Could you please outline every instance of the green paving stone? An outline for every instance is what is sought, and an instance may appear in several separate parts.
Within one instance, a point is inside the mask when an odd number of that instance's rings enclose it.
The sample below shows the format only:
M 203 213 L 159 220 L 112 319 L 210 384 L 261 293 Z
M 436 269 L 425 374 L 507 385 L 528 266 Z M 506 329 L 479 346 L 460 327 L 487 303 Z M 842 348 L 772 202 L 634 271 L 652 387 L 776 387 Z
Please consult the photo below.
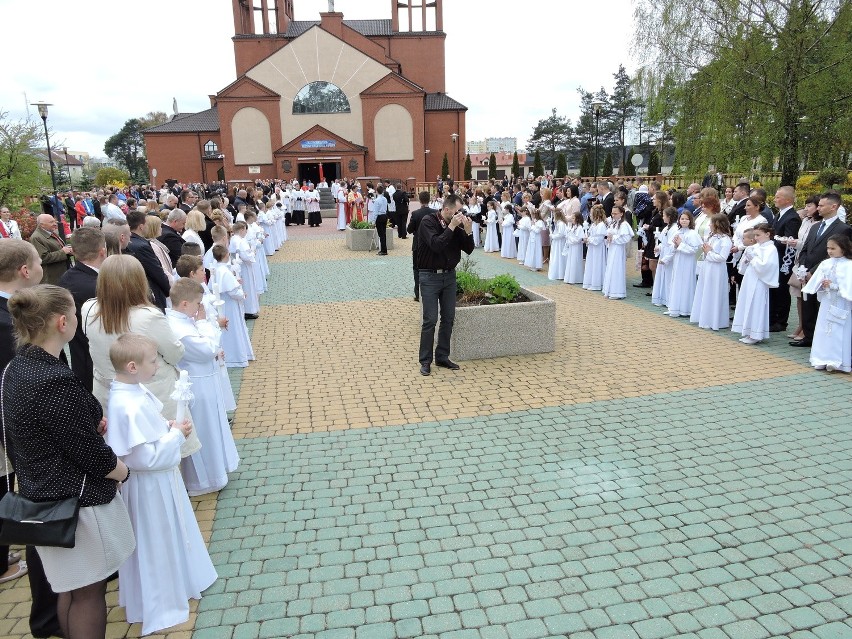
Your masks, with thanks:
M 428 602 L 421 600 L 416 600 L 404 602 L 396 603 L 391 606 L 391 614 L 394 619 L 402 619 L 416 617 L 424 617 L 430 614 L 430 610 Z
M 596 629 L 594 633 L 595 639 L 640 639 L 638 634 L 630 625 L 617 625 L 613 626 Z
M 548 634 L 548 630 L 542 620 L 536 619 L 526 620 L 509 623 L 506 628 L 510 639 L 540 639 L 544 637 Z
M 396 622 L 395 629 L 397 636 L 401 639 L 407 639 L 421 636 L 423 632 L 420 619 L 416 618 L 411 619 L 407 619 Z
M 198 637 L 201 639 L 232 639 L 234 628 L 231 626 L 221 626 L 214 628 L 203 628 L 196 630 L 193 634 L 194 637 Z
M 678 634 L 676 629 L 667 619 L 650 619 L 637 622 L 632 626 L 641 639 L 662 639 Z

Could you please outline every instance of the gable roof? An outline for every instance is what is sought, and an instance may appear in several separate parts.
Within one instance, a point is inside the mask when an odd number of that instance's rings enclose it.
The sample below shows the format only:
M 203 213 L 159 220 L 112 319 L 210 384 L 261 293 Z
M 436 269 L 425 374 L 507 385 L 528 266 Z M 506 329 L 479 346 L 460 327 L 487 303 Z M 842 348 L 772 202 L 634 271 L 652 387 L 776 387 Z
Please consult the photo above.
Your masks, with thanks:
M 262 99 L 266 98 L 271 99 L 279 99 L 280 95 L 249 77 L 245 75 L 243 75 L 229 85 L 218 92 L 217 99 L 235 98 L 236 99 L 249 98 Z
M 453 99 L 444 93 L 428 93 L 426 96 L 425 111 L 466 111 L 467 107 Z
M 375 36 L 390 36 L 393 34 L 392 29 L 392 21 L 389 19 L 371 19 L 367 20 L 343 20 L 343 24 L 368 37 Z M 320 21 L 293 21 L 289 23 L 287 31 L 284 35 L 288 38 L 295 38 L 302 34 L 314 26 L 320 25 Z
M 145 129 L 142 133 L 186 133 L 219 131 L 220 127 L 218 109 L 216 106 L 211 108 L 197 113 L 181 113 L 174 116 L 166 123 Z
M 380 79 L 372 85 L 368 87 L 361 92 L 360 96 L 377 95 L 381 96 L 388 95 L 411 94 L 424 94 L 423 88 L 397 73 L 391 72 Z
M 366 146 L 359 145 L 344 138 L 330 131 L 321 125 L 317 124 L 298 135 L 278 149 L 273 152 L 273 155 L 279 155 L 297 151 L 302 154 L 306 154 L 310 153 L 319 154 L 328 153 L 329 149 L 324 147 L 316 148 L 301 148 L 301 141 L 308 139 L 318 139 L 333 140 L 339 145 L 332 150 L 335 152 L 362 152 L 367 150 Z

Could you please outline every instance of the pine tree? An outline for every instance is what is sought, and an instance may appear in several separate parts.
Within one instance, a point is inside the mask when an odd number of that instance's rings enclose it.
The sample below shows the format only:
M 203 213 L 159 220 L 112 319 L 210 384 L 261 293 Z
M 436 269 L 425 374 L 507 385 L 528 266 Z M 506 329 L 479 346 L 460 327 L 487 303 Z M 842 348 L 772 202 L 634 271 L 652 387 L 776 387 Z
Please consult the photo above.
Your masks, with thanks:
M 660 162 L 659 157 L 656 150 L 651 150 L 648 165 L 648 176 L 653 177 L 657 176 L 660 172 Z
M 535 150 L 533 172 L 536 177 L 543 175 L 544 173 L 543 165 L 542 164 L 539 150 Z
M 470 154 L 468 153 L 466 156 L 464 166 L 464 180 L 472 180 L 472 166 Z
M 587 177 L 592 175 L 592 169 L 591 164 L 588 153 L 584 152 L 581 159 L 580 170 L 580 177 Z
M 556 170 L 556 176 L 563 177 L 567 175 L 568 171 L 567 166 L 567 162 L 566 157 L 564 153 L 559 153 L 557 157 Z
M 626 176 L 635 176 L 636 172 L 632 162 L 632 158 L 635 152 L 634 148 L 631 147 L 627 155 L 626 161 L 622 169 L 622 174 Z
M 441 177 L 444 178 L 449 174 L 450 170 L 449 169 L 449 163 L 447 153 L 444 153 L 442 163 L 441 173 Z
M 607 152 L 605 156 L 605 159 L 602 172 L 603 177 L 608 177 L 612 176 L 613 172 L 613 166 L 611 153 Z
M 489 158 L 489 162 L 488 175 L 489 179 L 496 178 L 497 176 L 497 167 L 496 156 L 492 151 Z
M 519 160 L 517 151 L 515 151 L 513 155 L 513 159 L 511 171 L 513 176 L 516 177 L 519 175 L 520 171 Z

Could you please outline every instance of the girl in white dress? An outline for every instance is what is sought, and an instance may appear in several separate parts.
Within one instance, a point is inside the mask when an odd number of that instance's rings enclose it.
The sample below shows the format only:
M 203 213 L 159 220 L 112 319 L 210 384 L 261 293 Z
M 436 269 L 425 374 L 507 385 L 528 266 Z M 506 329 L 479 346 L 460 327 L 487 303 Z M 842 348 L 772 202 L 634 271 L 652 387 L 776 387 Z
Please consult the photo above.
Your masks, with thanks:
M 616 203 L 612 211 L 612 220 L 607 231 L 607 253 L 606 266 L 602 288 L 604 297 L 612 300 L 626 298 L 626 273 L 627 245 L 633 236 L 632 228 L 625 218 L 625 209 Z
M 735 311 L 731 330 L 744 336 L 739 340 L 747 345 L 755 344 L 769 337 L 769 288 L 774 288 L 778 286 L 779 269 L 778 254 L 772 239 L 772 229 L 768 224 L 762 223 L 752 228 L 755 244 L 749 248 L 742 259 L 748 259 L 748 265 L 745 271 Z
M 539 210 L 532 209 L 530 218 L 531 222 L 530 229 L 530 233 L 525 255 L 524 266 L 532 270 L 538 271 L 542 270 L 543 264 L 543 256 L 542 235 L 547 227 L 541 217 Z
M 517 229 L 518 233 L 517 260 L 522 266 L 525 262 L 527 247 L 529 242 L 532 223 L 529 210 L 525 205 L 516 210 L 520 216 Z
M 679 218 L 679 228 L 672 240 L 674 252 L 672 260 L 672 273 L 670 285 L 667 314 L 673 317 L 690 317 L 692 310 L 696 284 L 696 253 L 702 249 L 703 242 L 694 228 L 694 219 L 688 211 L 683 211 Z
M 678 216 L 677 209 L 673 207 L 665 207 L 662 214 L 664 226 L 661 230 L 654 249 L 657 261 L 652 292 L 652 304 L 656 306 L 667 306 L 671 280 L 671 264 L 674 254 L 673 238 L 677 231 L 677 220 Z
M 852 241 L 843 235 L 834 235 L 827 242 L 827 251 L 829 258 L 820 264 L 809 281 L 802 289 L 805 294 L 816 294 L 820 302 L 820 307 L 814 332 L 810 358 L 811 365 L 818 370 L 852 372 Z
M 497 203 L 493 200 L 489 200 L 487 207 L 486 232 L 484 252 L 496 252 L 500 251 L 497 226 L 498 224 Z
M 583 252 L 583 248 L 585 240 L 585 232 L 582 215 L 579 210 L 572 214 L 566 229 L 565 244 L 563 249 L 564 257 L 564 273 L 563 282 L 569 284 L 582 284 L 584 275 Z
M 245 294 L 229 263 L 229 255 L 225 246 L 214 245 L 211 250 L 216 261 L 211 273 L 214 291 L 218 289 L 220 298 L 224 303 L 220 311 L 220 315 L 228 319 L 228 329 L 222 332 L 221 339 L 221 344 L 225 354 L 225 365 L 230 368 L 234 367 L 243 368 L 248 366 L 248 362 L 255 359 L 246 325 L 244 304 Z
M 472 219 L 472 231 L 475 248 L 479 248 L 481 244 L 481 227 L 478 221 L 481 210 L 481 204 L 476 196 L 472 196 L 469 200 L 467 208 L 468 210 L 467 215 Z
M 513 231 L 514 229 L 515 219 L 511 209 L 511 205 L 507 205 L 504 209 L 503 219 L 501 223 L 502 231 L 502 244 L 500 252 L 501 257 L 512 259 L 517 258 L 517 248 Z
M 709 225 L 709 237 L 702 246 L 704 258 L 702 267 L 699 273 L 690 322 L 697 323 L 699 327 L 715 330 L 729 327 L 729 280 L 726 262 L 732 247 L 729 219 L 725 214 L 716 213 L 710 216 Z
M 602 289 L 606 263 L 606 237 L 607 233 L 606 214 L 602 205 L 597 204 L 592 207 L 590 214 L 591 222 L 586 240 L 587 250 L 584 275 L 582 283 L 583 289 L 597 291 Z
M 565 257 L 563 254 L 566 242 L 568 231 L 568 226 L 562 210 L 557 208 L 554 212 L 555 224 L 553 232 L 550 234 L 551 240 L 551 249 L 548 273 L 548 279 L 553 280 L 562 280 L 565 276 Z

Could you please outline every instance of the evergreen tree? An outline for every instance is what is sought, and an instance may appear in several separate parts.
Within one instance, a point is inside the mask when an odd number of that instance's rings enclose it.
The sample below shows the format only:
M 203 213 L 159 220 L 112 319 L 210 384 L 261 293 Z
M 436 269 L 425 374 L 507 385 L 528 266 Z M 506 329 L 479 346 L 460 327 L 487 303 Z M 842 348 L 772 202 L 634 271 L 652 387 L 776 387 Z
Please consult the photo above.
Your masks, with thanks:
M 584 152 L 582 156 L 580 167 L 580 177 L 587 177 L 592 175 L 592 167 L 588 152 Z
M 544 173 L 543 165 L 542 164 L 539 150 L 535 151 L 534 159 L 533 172 L 536 177 L 543 175 Z
M 496 157 L 494 153 L 492 152 L 489 157 L 488 174 L 489 179 L 496 178 L 497 176 L 497 166 Z
M 107 155 L 125 168 L 128 172 L 132 179 L 145 179 L 148 174 L 148 164 L 145 155 L 145 146 L 142 134 L 143 126 L 139 119 L 134 118 L 126 121 L 124 125 L 120 131 L 106 140 L 104 150 Z
M 563 153 L 559 153 L 557 157 L 556 170 L 556 176 L 562 177 L 566 176 L 568 172 L 567 165 L 566 155 Z
M 605 158 L 603 167 L 602 172 L 602 177 L 608 177 L 612 176 L 613 172 L 613 168 L 612 157 L 611 153 L 607 151 L 605 154 Z
M 513 176 L 515 177 L 519 176 L 520 171 L 519 160 L 517 151 L 515 151 L 513 155 L 513 159 L 511 171 Z
M 635 176 L 636 172 L 635 168 L 632 162 L 632 158 L 635 153 L 635 149 L 631 146 L 626 157 L 626 161 L 622 168 L 622 175 L 629 176 Z
M 554 107 L 550 116 L 538 122 L 528 142 L 527 147 L 529 151 L 542 151 L 547 166 L 551 167 L 555 165 L 557 154 L 573 145 L 573 130 L 570 119 L 557 115 L 557 111 Z
M 613 91 L 609 98 L 609 102 L 607 114 L 608 126 L 612 131 L 619 148 L 619 165 L 623 167 L 627 164 L 628 159 L 625 139 L 629 125 L 637 113 L 637 101 L 635 97 L 633 84 L 623 65 L 620 65 L 618 71 L 613 75 L 615 82 Z
M 464 180 L 472 180 L 472 167 L 471 160 L 469 152 L 466 156 L 464 166 Z
M 444 178 L 450 173 L 448 157 L 447 153 L 444 153 L 442 163 L 441 173 L 441 177 Z
M 660 172 L 660 160 L 656 150 L 652 150 L 650 154 L 648 166 L 648 176 L 653 177 L 657 176 Z

